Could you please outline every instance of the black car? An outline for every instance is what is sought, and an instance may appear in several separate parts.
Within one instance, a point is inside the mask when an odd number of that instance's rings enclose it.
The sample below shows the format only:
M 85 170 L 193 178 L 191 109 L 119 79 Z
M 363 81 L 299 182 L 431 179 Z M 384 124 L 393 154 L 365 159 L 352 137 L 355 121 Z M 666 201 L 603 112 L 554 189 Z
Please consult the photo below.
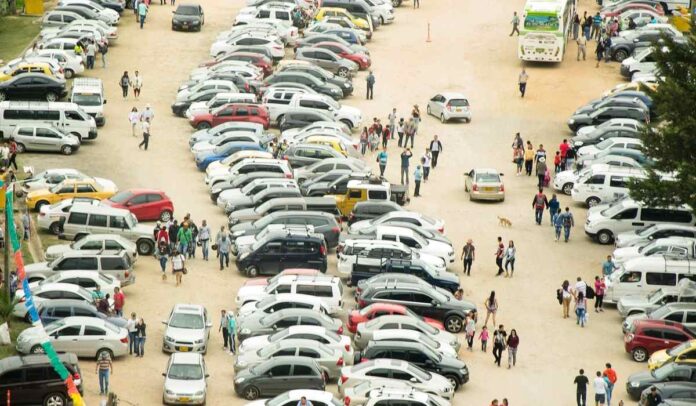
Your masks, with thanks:
M 205 22 L 204 12 L 201 6 L 197 4 L 189 4 L 185 3 L 177 6 L 177 9 L 173 12 L 172 23 L 172 30 L 176 31 L 179 30 L 191 30 L 200 31 Z
M 269 225 L 274 224 L 283 224 L 291 226 L 313 226 L 315 233 L 323 234 L 326 243 L 329 248 L 333 248 L 337 246 L 341 230 L 341 227 L 332 214 L 323 212 L 313 211 L 278 211 L 252 222 L 247 222 L 234 225 L 231 230 L 232 235 L 232 239 L 248 235 L 256 235 Z
M 40 354 L 21 356 L 12 356 L 0 360 L 0 405 L 7 405 L 8 397 L 11 405 L 67 405 L 70 398 L 68 394 L 65 383 L 55 371 L 49 360 L 48 356 Z M 81 373 L 76 355 L 69 353 L 65 354 L 58 354 L 58 357 L 73 378 L 79 392 L 83 393 Z
M 355 364 L 364 361 L 382 358 L 403 360 L 411 363 L 427 371 L 436 373 L 443 376 L 448 379 L 453 386 L 455 390 L 461 385 L 469 381 L 469 373 L 467 365 L 462 361 L 458 359 L 440 354 L 423 344 L 418 342 L 409 342 L 393 341 L 389 341 L 370 341 L 365 349 L 355 355 Z
M 328 118 L 326 114 L 321 113 L 317 111 L 313 111 L 308 109 L 292 109 L 284 113 L 280 119 L 279 128 L 281 132 L 295 128 L 301 128 L 318 121 L 327 121 Z
M 252 400 L 262 397 L 267 398 L 298 388 L 323 391 L 326 385 L 323 372 L 316 362 L 309 357 L 287 356 L 274 357 L 267 361 L 250 368 L 243 370 L 236 374 L 234 381 L 234 389 L 237 394 L 248 400 Z
M 459 279 L 455 274 L 448 272 L 439 272 L 425 262 L 419 259 L 386 259 L 378 265 L 363 265 L 359 262 L 362 256 L 358 255 L 356 262 L 353 266 L 350 277 L 349 286 L 357 286 L 361 280 L 368 279 L 378 274 L 385 273 L 414 275 L 432 285 L 446 290 L 453 293 L 459 289 L 460 285 Z M 377 250 L 372 250 L 368 255 L 381 255 Z
M 619 107 L 605 107 L 586 114 L 588 113 L 574 114 L 568 121 L 568 127 L 574 132 L 578 130 L 579 128 L 590 125 L 598 125 L 614 118 L 631 118 L 646 123 L 649 121 L 649 112 L 641 108 Z
M 477 307 L 472 303 L 464 300 L 458 300 L 449 292 L 443 289 L 424 286 L 420 284 L 398 283 L 385 282 L 367 286 L 361 293 L 358 300 L 360 309 L 373 303 L 391 303 L 405 306 L 421 316 L 443 321 L 446 329 L 452 333 L 459 333 L 463 328 L 466 315 Z
M 236 264 L 239 271 L 250 277 L 255 277 L 261 274 L 268 275 L 274 275 L 288 268 L 305 268 L 316 269 L 324 273 L 327 269 L 327 246 L 322 235 L 313 233 L 306 233 L 302 234 L 295 232 L 291 233 L 270 233 L 265 240 L 257 242 L 251 252 L 240 255 L 236 260 Z
M 26 73 L 16 76 L 4 82 L 0 82 L 0 101 L 11 100 L 45 100 L 51 102 L 61 99 L 67 95 L 65 80 L 59 79 L 40 73 Z
M 351 225 L 356 222 L 359 221 L 372 219 L 380 217 L 385 214 L 394 211 L 404 211 L 403 207 L 395 202 L 386 200 L 375 200 L 371 201 L 364 201 L 356 203 L 348 218 L 348 225 Z
M 643 101 L 637 98 L 619 97 L 618 98 L 612 97 L 596 101 L 593 101 L 579 108 L 575 112 L 575 114 L 589 114 L 599 109 L 607 107 L 621 107 L 642 109 L 647 111 L 651 110 L 643 102 Z
M 631 398 L 635 400 L 639 399 L 643 391 L 655 384 L 665 382 L 696 382 L 696 365 L 690 364 L 680 364 L 671 362 L 651 371 L 644 371 L 632 374 L 628 378 L 626 382 L 626 389 Z
M 337 100 L 343 97 L 343 91 L 339 86 L 320 79 L 307 72 L 295 71 L 283 71 L 274 74 L 268 77 L 263 82 L 268 86 L 278 83 L 288 82 L 293 83 L 299 83 L 307 86 L 321 94 L 327 95 Z
M 663 400 L 672 399 L 680 399 L 685 400 L 689 399 L 693 404 L 696 404 L 696 382 L 666 382 L 652 385 L 642 393 L 641 398 L 645 398 L 650 393 L 653 386 L 657 389 L 657 393 L 661 396 Z
M 175 116 L 183 117 L 188 109 L 193 103 L 198 102 L 206 102 L 210 100 L 214 97 L 219 93 L 227 92 L 223 89 L 208 89 L 199 92 L 188 95 L 185 99 L 177 100 L 171 105 L 172 111 Z
M 642 29 L 640 30 L 635 30 L 624 37 L 612 37 L 609 52 L 612 58 L 616 61 L 620 62 L 632 55 L 635 49 L 641 47 L 650 46 L 660 39 L 661 34 L 672 36 L 671 31 L 666 31 Z
M 225 190 L 240 188 L 245 186 L 256 179 L 275 178 L 286 178 L 284 173 L 260 171 L 261 172 L 253 172 L 242 174 L 240 174 L 232 179 L 218 182 L 211 188 L 210 196 L 213 203 L 216 203 L 220 194 Z
M 354 87 L 353 89 L 352 79 L 335 75 L 327 70 L 315 65 L 309 65 L 299 64 L 293 65 L 291 64 L 284 68 L 282 72 L 303 72 L 313 76 L 319 80 L 333 84 L 339 87 L 342 90 L 344 98 L 353 93 Z

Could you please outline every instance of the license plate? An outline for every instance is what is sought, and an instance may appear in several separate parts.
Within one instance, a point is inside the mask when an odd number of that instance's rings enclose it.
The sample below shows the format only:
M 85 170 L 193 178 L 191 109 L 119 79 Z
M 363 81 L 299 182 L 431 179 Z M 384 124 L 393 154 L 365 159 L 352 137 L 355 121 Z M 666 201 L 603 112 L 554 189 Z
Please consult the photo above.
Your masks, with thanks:
M 457 107 L 456 112 L 461 112 L 462 111 L 459 107 L 458 109 Z
M 178 347 L 178 351 L 185 352 L 189 352 L 191 350 L 190 347 Z
M 496 188 L 492 187 L 484 187 L 483 190 L 487 192 L 492 192 L 496 190 Z
M 188 397 L 180 397 L 179 399 L 178 397 L 178 401 L 183 402 L 190 402 L 190 398 Z

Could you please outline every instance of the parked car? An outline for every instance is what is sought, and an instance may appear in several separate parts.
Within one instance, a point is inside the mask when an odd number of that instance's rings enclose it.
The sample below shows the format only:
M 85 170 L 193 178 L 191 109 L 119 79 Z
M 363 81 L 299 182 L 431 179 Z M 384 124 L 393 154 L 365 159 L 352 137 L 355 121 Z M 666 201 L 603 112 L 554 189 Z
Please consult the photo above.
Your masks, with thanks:
M 465 95 L 460 93 L 444 92 L 432 97 L 427 104 L 427 113 L 440 119 L 443 124 L 450 120 L 455 119 L 462 119 L 469 124 L 472 118 L 469 102 Z
M 333 394 L 325 391 L 304 389 L 297 389 L 295 390 L 290 390 L 275 397 L 270 399 L 265 399 L 253 401 L 246 404 L 246 406 L 296 406 L 301 399 L 304 398 L 313 405 L 322 406 L 339 406 L 343 403 L 335 398 Z
M 681 351 L 673 349 L 683 347 L 682 343 L 686 343 L 696 338 L 696 335 L 681 324 L 669 321 L 657 320 L 636 320 L 630 326 L 625 335 L 625 348 L 626 352 L 631 354 L 633 360 L 637 362 L 646 362 L 650 356 L 652 360 L 652 369 L 663 364 L 672 357 L 670 353 L 674 353 L 678 354 Z M 665 350 L 664 355 L 660 350 Z
M 379 303 L 375 303 L 358 310 L 353 310 L 349 313 L 347 321 L 347 327 L 350 332 L 356 333 L 359 325 L 379 317 L 390 315 L 402 315 L 409 316 L 427 323 L 439 330 L 443 328 L 442 323 L 433 319 L 419 316 L 404 306 L 396 304 Z
M 352 224 L 349 229 L 349 234 L 354 234 L 358 232 L 358 230 L 368 227 L 380 225 L 387 225 L 396 222 L 402 223 L 404 222 L 418 225 L 428 230 L 444 233 L 444 221 L 424 215 L 420 213 L 411 211 L 391 211 L 379 217 L 369 220 L 358 221 Z
M 345 156 L 344 154 L 329 146 L 317 144 L 307 144 L 298 144 L 290 146 L 283 154 L 283 158 L 289 161 L 290 165 L 294 168 L 298 168 L 318 162 L 328 158 L 340 158 Z M 285 121 L 285 116 L 283 118 Z
M 330 50 L 316 47 L 303 47 L 296 50 L 295 58 L 299 60 L 303 60 L 311 62 L 336 74 L 341 77 L 352 77 L 359 68 L 358 64 L 348 59 L 342 57 Z
M 283 340 L 273 345 L 265 347 L 256 351 L 240 352 L 235 361 L 234 368 L 236 373 L 243 369 L 252 367 L 274 357 L 285 356 L 305 357 L 313 359 L 318 364 L 321 369 L 326 381 L 338 378 L 345 361 L 340 350 L 331 348 L 325 345 L 312 340 L 304 339 L 293 339 L 291 340 Z
M 259 397 L 274 396 L 295 388 L 301 388 L 319 390 L 323 391 L 326 385 L 323 372 L 317 363 L 313 359 L 306 357 L 282 356 L 273 358 L 254 367 L 243 370 L 235 375 L 234 388 L 236 393 L 248 400 L 254 400 Z
M 671 321 L 681 323 L 687 328 L 692 329 L 696 329 L 696 303 L 668 303 L 649 313 L 640 313 L 628 316 L 624 321 L 622 325 L 623 333 L 627 332 L 632 323 L 637 320 L 660 320 Z
M 356 406 L 363 406 L 371 399 L 372 393 L 380 390 L 381 389 L 392 391 L 400 390 L 411 391 L 415 391 L 408 381 L 405 381 L 393 379 L 376 379 L 374 380 L 367 380 L 359 383 L 355 383 L 349 380 L 344 384 L 342 386 L 344 399 L 348 398 L 349 405 Z
M 42 302 L 57 299 L 73 299 L 93 303 L 92 293 L 77 285 L 65 283 L 51 283 L 49 284 L 43 284 L 31 289 L 32 298 L 35 306 L 40 306 Z M 30 320 L 28 310 L 24 301 L 20 301 L 14 305 L 12 315 L 15 317 L 25 319 L 28 323 Z M 20 298 L 24 295 L 19 289 L 15 294 Z
M 171 221 L 174 211 L 173 201 L 162 191 L 153 189 L 129 189 L 119 192 L 107 199 L 103 200 L 103 204 L 109 206 L 128 210 L 134 214 L 138 221 L 159 220 L 163 222 Z
M 176 304 L 171 311 L 167 320 L 161 321 L 166 327 L 163 337 L 162 350 L 169 353 L 178 352 L 197 352 L 205 354 L 207 352 L 210 330 L 212 326 L 212 322 L 208 315 L 207 310 L 202 305 L 186 304 Z
M 696 302 L 696 284 L 685 278 L 678 282 L 679 289 L 670 287 L 660 288 L 646 295 L 627 295 L 620 297 L 617 303 L 617 309 L 622 317 L 640 313 L 649 313 L 666 304 L 678 302 L 683 303 Z M 685 282 L 690 285 L 684 285 Z
M 171 353 L 164 375 L 163 396 L 162 400 L 164 404 L 190 404 L 205 405 L 207 398 L 207 379 L 209 376 L 205 362 L 202 355 L 198 353 Z
M 94 292 L 98 285 L 102 294 L 110 294 L 112 297 L 116 288 L 121 288 L 121 284 L 117 279 L 102 273 L 84 270 L 78 270 L 74 271 L 61 271 L 45 279 L 38 281 L 29 283 L 30 290 L 43 284 L 60 283 L 74 284 L 80 286 L 90 292 Z
M 328 315 L 332 313 L 337 313 L 339 309 L 330 309 L 320 298 L 310 295 L 304 294 L 281 293 L 268 296 L 260 301 L 248 303 L 242 306 L 237 313 L 237 321 L 239 322 L 246 317 L 256 313 L 262 313 L 271 314 L 277 311 L 290 308 L 310 309 Z
M 90 317 L 106 321 L 111 324 L 119 328 L 127 326 L 128 322 L 125 318 L 117 316 L 110 316 L 98 310 L 95 305 L 84 300 L 72 299 L 51 299 L 40 303 L 37 307 L 37 312 L 43 324 L 47 325 L 54 322 L 62 320 L 67 317 Z M 71 271 L 74 272 L 83 272 L 81 271 Z
M 652 370 L 639 372 L 632 374 L 627 378 L 626 387 L 628 393 L 631 399 L 638 400 L 642 392 L 655 384 L 669 381 L 672 382 L 692 382 L 696 381 L 696 364 L 690 364 L 668 363 L 659 368 Z
M 11 136 L 16 141 L 18 153 L 28 152 L 59 152 L 65 155 L 70 155 L 77 151 L 80 147 L 80 140 L 77 136 L 64 132 L 50 124 L 36 123 L 28 123 L 25 125 L 17 125 L 14 130 Z
M 45 100 L 51 102 L 59 100 L 66 96 L 67 92 L 64 79 L 59 79 L 40 73 L 26 73 L 14 77 L 6 81 L 0 82 L 0 101 L 11 100 Z
M 672 224 L 654 224 L 643 228 L 637 231 L 629 231 L 618 234 L 615 239 L 615 246 L 618 248 L 630 247 L 661 239 L 673 237 L 691 238 L 692 239 L 696 238 L 696 227 L 684 225 Z
M 50 261 L 62 256 L 68 252 L 78 251 L 96 254 L 97 252 L 116 253 L 120 251 L 124 251 L 128 253 L 133 263 L 137 257 L 137 252 L 135 244 L 128 240 L 120 236 L 112 234 L 90 234 L 77 241 L 69 244 L 58 244 L 47 247 L 45 253 L 45 258 Z
M 271 316 L 264 313 L 253 313 L 241 320 L 239 325 L 237 336 L 240 342 L 250 337 L 261 335 L 271 334 L 279 329 L 285 328 L 296 325 L 322 326 L 335 332 L 339 335 L 343 333 L 343 328 L 341 320 L 333 318 L 312 309 L 291 308 L 275 311 Z
M 226 122 L 234 121 L 251 122 L 262 124 L 264 129 L 268 129 L 270 122 L 268 111 L 263 106 L 251 104 L 235 103 L 223 106 L 207 114 L 203 113 L 195 115 L 189 120 L 190 125 L 198 130 L 202 130 L 211 128 Z
M 67 179 L 47 189 L 41 189 L 30 191 L 27 195 L 26 202 L 27 208 L 39 211 L 43 205 L 49 205 L 66 199 L 78 197 L 88 197 L 102 199 L 108 198 L 112 196 L 117 192 L 117 188 L 113 185 L 103 184 L 92 179 L 78 180 Z
M 251 251 L 244 253 L 237 257 L 236 264 L 238 270 L 250 277 L 256 277 L 261 274 L 275 274 L 284 269 L 301 267 L 318 269 L 325 273 L 327 268 L 327 247 L 322 234 L 304 232 L 291 234 L 283 233 L 272 233 L 252 246 Z
M 693 403 L 696 398 L 696 382 L 664 382 L 660 383 L 657 383 L 646 389 L 645 389 L 641 395 L 641 399 L 646 398 L 651 392 L 653 387 L 654 387 L 662 400 L 661 406 L 669 406 L 673 403 L 666 403 L 670 400 L 680 401 Z
M 572 131 L 576 131 L 585 126 L 593 125 L 596 126 L 611 119 L 618 118 L 633 119 L 643 123 L 649 122 L 649 112 L 646 110 L 641 108 L 623 107 L 604 107 L 588 113 L 573 114 L 568 121 L 568 126 Z
M 314 341 L 327 346 L 330 348 L 341 350 L 343 353 L 344 362 L 348 363 L 353 362 L 354 352 L 350 337 L 337 334 L 333 331 L 327 328 L 320 326 L 297 325 L 288 327 L 270 335 L 262 335 L 247 338 L 244 342 L 240 343 L 238 349 L 240 353 L 251 351 L 255 351 L 285 340 L 300 339 L 306 339 Z
M 696 258 L 696 239 L 687 237 L 670 237 L 666 238 L 661 238 L 633 245 L 628 247 L 615 249 L 612 255 L 612 260 L 617 267 L 634 258 L 657 255 L 658 256 L 665 256 L 682 258 L 687 259 Z
M 454 347 L 458 346 L 456 336 L 452 333 L 434 326 L 421 319 L 408 315 L 398 315 L 385 315 L 374 318 L 367 322 L 358 324 L 354 339 L 355 346 L 358 348 L 365 348 L 374 336 L 375 332 L 383 330 L 393 330 L 397 329 L 415 331 L 425 334 L 439 342 L 445 342 Z
M 183 4 L 179 4 L 173 13 L 172 22 L 172 31 L 183 30 L 191 30 L 200 31 L 205 23 L 205 18 L 203 8 L 198 4 L 189 4 L 185 3 Z
M 98 271 L 117 279 L 125 286 L 134 281 L 133 266 L 130 256 L 125 252 L 119 251 L 114 254 L 100 251 L 94 254 L 84 251 L 75 251 L 67 252 L 54 260 L 30 264 L 25 267 L 26 278 L 31 282 L 42 280 L 62 271 L 73 270 L 85 270 L 94 272 Z
M 55 371 L 53 362 L 47 355 L 39 354 L 21 356 L 10 356 L 0 360 L 0 390 L 4 394 L 3 405 L 7 405 L 7 401 L 13 405 L 67 405 L 70 398 L 65 382 Z M 79 392 L 83 392 L 82 377 L 82 372 L 79 367 L 77 356 L 72 353 L 59 353 L 56 358 L 64 366 L 68 374 L 73 377 L 73 381 Z

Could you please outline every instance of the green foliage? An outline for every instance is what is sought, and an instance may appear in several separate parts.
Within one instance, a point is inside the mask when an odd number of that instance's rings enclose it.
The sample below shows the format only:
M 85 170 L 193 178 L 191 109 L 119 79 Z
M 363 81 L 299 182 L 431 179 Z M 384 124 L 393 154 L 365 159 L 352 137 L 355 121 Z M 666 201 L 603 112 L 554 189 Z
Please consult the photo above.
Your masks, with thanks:
M 13 309 L 15 305 L 19 301 L 15 298 L 16 299 L 12 300 L 4 289 L 0 293 L 0 324 L 6 322 L 10 324 Z

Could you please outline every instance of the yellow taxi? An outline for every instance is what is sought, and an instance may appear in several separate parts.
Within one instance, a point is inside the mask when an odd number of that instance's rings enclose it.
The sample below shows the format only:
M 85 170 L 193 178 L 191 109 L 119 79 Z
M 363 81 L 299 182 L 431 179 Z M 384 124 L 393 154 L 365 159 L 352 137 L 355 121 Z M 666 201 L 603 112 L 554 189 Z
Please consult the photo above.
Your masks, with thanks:
M 313 144 L 325 145 L 330 147 L 339 152 L 345 156 L 348 156 L 348 152 L 347 149 L 340 139 L 329 136 L 325 136 L 318 135 L 309 137 L 303 142 Z
M 655 91 L 658 87 L 657 83 L 651 82 L 647 82 L 635 81 L 637 82 L 623 83 L 618 85 L 613 88 L 608 90 L 604 92 L 602 96 L 606 97 L 612 94 L 623 91 L 644 91 L 642 92 L 651 91 Z
M 327 17 L 345 17 L 350 21 L 357 27 L 363 30 L 370 30 L 370 25 L 365 19 L 357 17 L 352 14 L 346 10 L 342 8 L 334 7 L 321 7 L 318 11 L 315 17 L 316 21 L 320 21 Z
M 689 340 L 669 349 L 656 351 L 650 357 L 648 361 L 648 366 L 651 371 L 669 362 L 682 363 L 696 364 L 696 340 Z
M 56 75 L 49 64 L 44 62 L 23 62 L 7 70 L 0 72 L 0 81 L 4 81 L 8 80 L 17 75 L 24 73 L 42 73 L 49 76 L 56 77 Z
M 39 211 L 42 206 L 52 204 L 67 199 L 77 197 L 84 197 L 101 199 L 105 199 L 111 197 L 118 191 L 115 185 L 103 185 L 93 179 L 82 180 L 68 179 L 47 189 L 42 189 L 30 192 L 27 195 L 26 203 L 28 208 Z

